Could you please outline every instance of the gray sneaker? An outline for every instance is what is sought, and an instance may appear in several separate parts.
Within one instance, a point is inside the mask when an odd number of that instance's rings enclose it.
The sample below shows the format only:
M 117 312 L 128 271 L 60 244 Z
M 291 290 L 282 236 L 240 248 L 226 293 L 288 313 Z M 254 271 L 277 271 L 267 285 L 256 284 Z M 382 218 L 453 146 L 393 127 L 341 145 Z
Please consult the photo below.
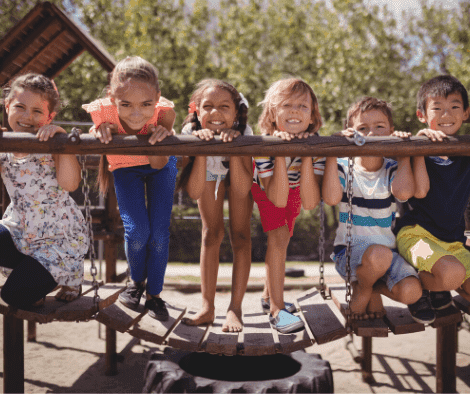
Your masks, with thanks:
M 131 281 L 127 286 L 127 287 L 124 291 L 120 293 L 118 298 L 121 303 L 130 309 L 137 310 L 139 306 L 141 298 L 145 290 L 145 282 L 135 282 Z

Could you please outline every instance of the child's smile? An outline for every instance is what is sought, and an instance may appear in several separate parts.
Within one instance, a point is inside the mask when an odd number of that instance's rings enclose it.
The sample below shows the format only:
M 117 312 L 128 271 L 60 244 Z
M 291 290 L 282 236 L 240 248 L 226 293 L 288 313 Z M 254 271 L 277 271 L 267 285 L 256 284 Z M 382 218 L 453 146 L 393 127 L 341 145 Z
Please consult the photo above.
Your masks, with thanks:
M 154 87 L 148 85 L 147 83 L 131 79 L 120 86 L 116 91 L 114 98 L 117 108 L 120 120 L 126 132 L 139 132 L 152 117 L 155 110 L 155 106 L 159 99 L 159 95 Z
M 199 108 L 199 112 L 198 116 L 200 117 L 202 127 L 215 131 L 219 131 L 223 129 L 231 129 L 236 119 L 236 108 L 231 95 L 227 90 L 216 87 L 208 89 L 204 92 Z
M 447 135 L 452 135 L 458 132 L 462 124 L 469 117 L 469 109 L 464 110 L 463 100 L 460 93 L 454 93 L 444 97 L 432 97 L 427 100 L 425 115 L 418 110 L 417 115 L 420 121 L 427 124 L 430 129 L 442 131 Z
M 313 123 L 312 114 L 312 101 L 311 96 L 307 93 L 304 94 L 290 97 L 278 105 L 274 111 L 274 121 L 277 130 L 295 134 L 306 131 L 311 123 Z
M 18 89 L 15 93 L 13 98 L 7 103 L 6 110 L 8 117 L 8 121 L 13 131 L 26 132 L 34 133 L 42 126 L 48 124 L 53 117 L 54 113 L 50 114 L 47 101 L 39 94 L 28 90 Z

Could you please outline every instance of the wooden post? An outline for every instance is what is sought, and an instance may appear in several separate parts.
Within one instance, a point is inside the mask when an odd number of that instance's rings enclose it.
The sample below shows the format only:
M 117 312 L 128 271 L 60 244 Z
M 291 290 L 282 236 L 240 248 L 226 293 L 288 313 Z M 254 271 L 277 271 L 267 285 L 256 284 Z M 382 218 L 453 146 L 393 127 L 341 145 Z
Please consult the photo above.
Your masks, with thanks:
M 361 362 L 362 380 L 369 384 L 376 382 L 372 374 L 372 337 L 362 337 L 362 358 Z
M 3 379 L 3 388 L 5 393 L 24 393 L 24 326 L 23 320 L 7 314 L 3 317 L 4 326 L 3 331 L 4 372 Z
M 105 204 L 106 230 L 116 235 L 117 231 L 118 215 L 116 195 L 111 174 L 110 176 L 108 192 Z M 108 376 L 112 376 L 118 373 L 117 363 L 118 357 L 116 347 L 117 334 L 115 330 L 106 327 L 106 367 L 105 374 Z M 116 237 L 114 237 L 110 240 L 106 240 L 105 243 L 106 283 L 112 282 L 116 282 L 116 272 L 117 252 Z
M 452 324 L 436 328 L 436 388 L 436 392 L 441 393 L 456 393 L 456 350 L 457 323 Z
M 28 329 L 27 338 L 27 342 L 36 342 L 36 322 L 32 321 L 28 321 L 27 324 Z
M 106 326 L 106 346 L 105 375 L 109 376 L 113 376 L 118 374 L 117 365 L 116 338 L 116 331 Z
M 110 175 L 109 186 L 107 196 L 105 203 L 105 209 L 106 231 L 115 235 L 117 234 L 117 230 L 119 219 L 119 215 L 117 207 L 117 200 L 113 182 L 112 181 L 112 176 Z M 106 273 L 106 283 L 112 282 L 116 282 L 116 271 L 117 253 L 116 236 L 111 239 L 105 241 L 105 251 Z

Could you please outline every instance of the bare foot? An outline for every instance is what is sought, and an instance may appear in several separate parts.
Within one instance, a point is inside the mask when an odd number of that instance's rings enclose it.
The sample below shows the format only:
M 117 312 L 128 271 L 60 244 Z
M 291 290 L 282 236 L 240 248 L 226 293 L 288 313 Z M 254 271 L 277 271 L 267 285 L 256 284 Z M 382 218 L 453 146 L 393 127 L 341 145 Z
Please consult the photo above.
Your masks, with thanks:
M 58 292 L 55 296 L 56 299 L 60 301 L 70 302 L 80 297 L 82 290 L 82 286 L 80 285 L 78 286 L 61 286 L 59 291 Z
M 367 310 L 368 319 L 372 320 L 375 319 L 380 319 L 384 317 L 386 313 L 385 309 L 384 309 L 382 301 L 381 296 L 380 294 L 374 291 L 373 291 L 368 305 L 367 306 L 366 310 Z
M 226 319 L 223 325 L 222 330 L 224 332 L 241 332 L 243 328 L 243 326 L 242 315 L 241 310 L 234 311 L 236 310 L 228 309 Z
M 183 323 L 190 326 L 197 326 L 205 324 L 208 324 L 213 322 L 215 318 L 215 314 L 214 309 L 210 310 L 202 310 L 197 313 L 197 314 L 190 318 L 186 317 L 182 319 L 182 323 Z
M 372 287 L 361 287 L 357 281 L 352 283 L 352 288 L 353 292 L 350 303 L 351 315 L 351 320 L 364 320 L 369 318 L 368 314 L 366 313 L 366 309 L 368 305 L 371 298 L 372 292 Z

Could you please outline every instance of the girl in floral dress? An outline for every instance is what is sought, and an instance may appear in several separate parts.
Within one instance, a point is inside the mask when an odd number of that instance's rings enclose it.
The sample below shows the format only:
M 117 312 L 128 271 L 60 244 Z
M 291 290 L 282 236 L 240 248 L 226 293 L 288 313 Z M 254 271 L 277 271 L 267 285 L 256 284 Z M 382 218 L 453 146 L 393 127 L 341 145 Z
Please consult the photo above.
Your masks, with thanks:
M 0 221 L 0 265 L 12 270 L 1 291 L 1 298 L 11 306 L 23 309 L 42 302 L 46 295 L 60 285 L 60 289 L 56 296 L 58 300 L 71 301 L 80 296 L 83 277 L 83 265 L 89 242 L 84 219 L 79 208 L 68 193 L 78 188 L 81 178 L 80 167 L 75 155 L 65 154 L 30 154 L 14 152 L 16 153 L 0 153 L 0 168 L 2 179 L 8 191 L 11 201 Z M 46 141 L 57 133 L 67 133 L 61 127 L 50 124 L 56 114 L 55 109 L 59 102 L 59 94 L 53 81 L 41 75 L 32 73 L 18 77 L 4 91 L 4 102 L 10 126 L 15 131 L 34 133 L 40 141 Z

